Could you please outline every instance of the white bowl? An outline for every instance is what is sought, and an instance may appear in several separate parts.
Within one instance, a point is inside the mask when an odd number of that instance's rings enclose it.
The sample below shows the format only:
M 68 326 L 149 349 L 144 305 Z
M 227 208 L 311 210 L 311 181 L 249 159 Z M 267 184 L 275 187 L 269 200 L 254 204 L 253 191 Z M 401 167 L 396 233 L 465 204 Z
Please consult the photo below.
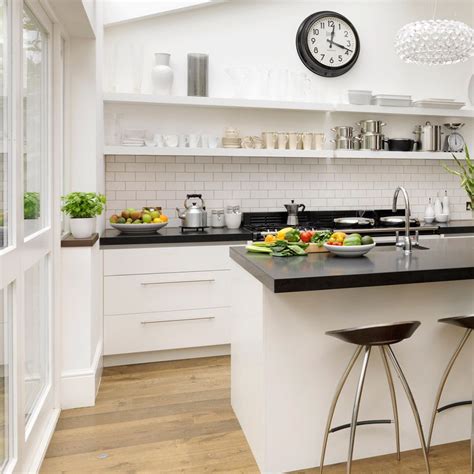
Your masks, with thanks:
M 147 223 L 137 224 L 124 224 L 110 223 L 111 227 L 116 229 L 125 234 L 154 234 L 159 230 L 167 225 L 169 223 L 151 223 L 145 224 Z
M 371 104 L 372 96 L 372 91 L 362 90 L 348 90 L 348 96 L 349 102 L 350 104 L 359 105 L 367 105 Z
M 440 214 L 436 215 L 436 221 L 441 223 L 445 223 L 448 222 L 449 216 L 449 214 Z
M 435 220 L 434 216 L 432 217 L 425 216 L 423 219 L 425 223 L 430 224 Z
M 374 243 L 365 245 L 353 246 L 336 246 L 325 243 L 324 246 L 329 252 L 341 257 L 361 257 L 367 253 L 376 246 L 375 241 Z

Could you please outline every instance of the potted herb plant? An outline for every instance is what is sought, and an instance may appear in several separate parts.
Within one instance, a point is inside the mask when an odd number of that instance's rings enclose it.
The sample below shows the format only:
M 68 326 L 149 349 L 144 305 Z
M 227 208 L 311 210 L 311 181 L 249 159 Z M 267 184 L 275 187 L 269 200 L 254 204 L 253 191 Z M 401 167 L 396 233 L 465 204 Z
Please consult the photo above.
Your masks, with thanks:
M 464 188 L 470 200 L 471 206 L 471 211 L 474 219 L 474 162 L 470 157 L 468 148 L 469 147 L 465 146 L 465 160 L 466 162 L 464 166 L 459 159 L 453 154 L 452 155 L 458 166 L 458 169 L 453 169 L 445 165 L 443 165 L 448 172 L 457 176 L 461 179 L 461 187 Z
M 98 193 L 72 192 L 67 195 L 62 197 L 63 201 L 63 205 L 62 210 L 66 215 L 70 216 L 70 228 L 72 235 L 76 238 L 90 238 L 95 231 L 96 227 L 96 216 L 102 214 L 105 206 L 106 199 L 104 195 Z
M 39 228 L 38 220 L 40 217 L 40 194 L 37 192 L 24 192 L 24 201 L 23 205 L 24 209 L 24 229 L 25 235 L 29 235 L 40 229 Z

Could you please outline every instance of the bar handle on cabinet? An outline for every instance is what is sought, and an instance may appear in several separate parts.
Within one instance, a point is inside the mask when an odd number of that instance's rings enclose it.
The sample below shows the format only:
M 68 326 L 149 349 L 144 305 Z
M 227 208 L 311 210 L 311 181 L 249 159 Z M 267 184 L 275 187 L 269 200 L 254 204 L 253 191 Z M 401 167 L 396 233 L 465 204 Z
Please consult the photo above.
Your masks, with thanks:
M 208 317 L 189 318 L 166 320 L 161 320 L 141 321 L 142 326 L 143 325 L 154 324 L 158 323 L 175 322 L 187 321 L 206 320 L 211 320 L 215 319 L 215 316 L 210 316 Z
M 186 283 L 205 282 L 213 282 L 216 280 L 213 278 L 209 279 L 205 279 L 189 280 L 164 281 L 160 282 L 141 282 L 141 286 L 148 286 L 166 284 Z

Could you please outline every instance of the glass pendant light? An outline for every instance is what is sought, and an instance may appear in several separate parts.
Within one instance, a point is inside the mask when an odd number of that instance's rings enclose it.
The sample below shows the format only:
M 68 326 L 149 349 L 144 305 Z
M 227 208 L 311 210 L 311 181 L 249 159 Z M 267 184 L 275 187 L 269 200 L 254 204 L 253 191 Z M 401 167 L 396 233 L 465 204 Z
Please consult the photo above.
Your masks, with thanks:
M 404 62 L 427 65 L 437 65 L 452 64 L 464 61 L 474 54 L 474 30 L 464 23 L 459 21 L 451 20 L 443 20 L 434 19 L 412 22 L 402 27 L 397 34 L 395 45 L 396 52 Z M 436 12 L 437 0 L 434 7 Z

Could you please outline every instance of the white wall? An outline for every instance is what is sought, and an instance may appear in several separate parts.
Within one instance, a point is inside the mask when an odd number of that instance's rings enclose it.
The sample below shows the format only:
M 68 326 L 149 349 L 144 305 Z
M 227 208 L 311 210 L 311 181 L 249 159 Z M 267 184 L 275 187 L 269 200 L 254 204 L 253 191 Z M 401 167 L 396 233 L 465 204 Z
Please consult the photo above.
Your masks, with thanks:
M 395 53 L 393 45 L 396 33 L 402 25 L 418 19 L 428 19 L 432 17 L 434 1 L 428 0 L 408 1 L 400 0 L 338 0 L 330 2 L 313 1 L 235 1 L 210 7 L 107 28 L 105 42 L 105 63 L 112 58 L 115 45 L 135 44 L 143 46 L 144 53 L 143 76 L 143 93 L 151 92 L 150 72 L 154 52 L 170 52 L 172 66 L 175 72 L 173 91 L 174 95 L 186 95 L 186 53 L 191 52 L 205 52 L 210 54 L 210 96 L 230 96 L 232 89 L 224 68 L 231 66 L 247 66 L 256 65 L 271 68 L 288 68 L 294 70 L 307 71 L 299 59 L 295 47 L 295 36 L 298 27 L 305 17 L 316 11 L 330 9 L 345 15 L 353 22 L 359 33 L 361 44 L 361 52 L 358 62 L 350 72 L 338 78 L 323 78 L 313 75 L 315 85 L 330 97 L 338 96 L 347 89 L 371 89 L 377 93 L 394 93 L 411 94 L 415 97 L 448 97 L 466 100 L 468 80 L 473 71 L 472 61 L 456 65 L 433 67 L 404 64 Z M 473 27 L 474 23 L 472 1 L 439 1 L 437 18 L 458 18 Z M 121 69 L 118 74 L 125 76 L 131 72 Z

